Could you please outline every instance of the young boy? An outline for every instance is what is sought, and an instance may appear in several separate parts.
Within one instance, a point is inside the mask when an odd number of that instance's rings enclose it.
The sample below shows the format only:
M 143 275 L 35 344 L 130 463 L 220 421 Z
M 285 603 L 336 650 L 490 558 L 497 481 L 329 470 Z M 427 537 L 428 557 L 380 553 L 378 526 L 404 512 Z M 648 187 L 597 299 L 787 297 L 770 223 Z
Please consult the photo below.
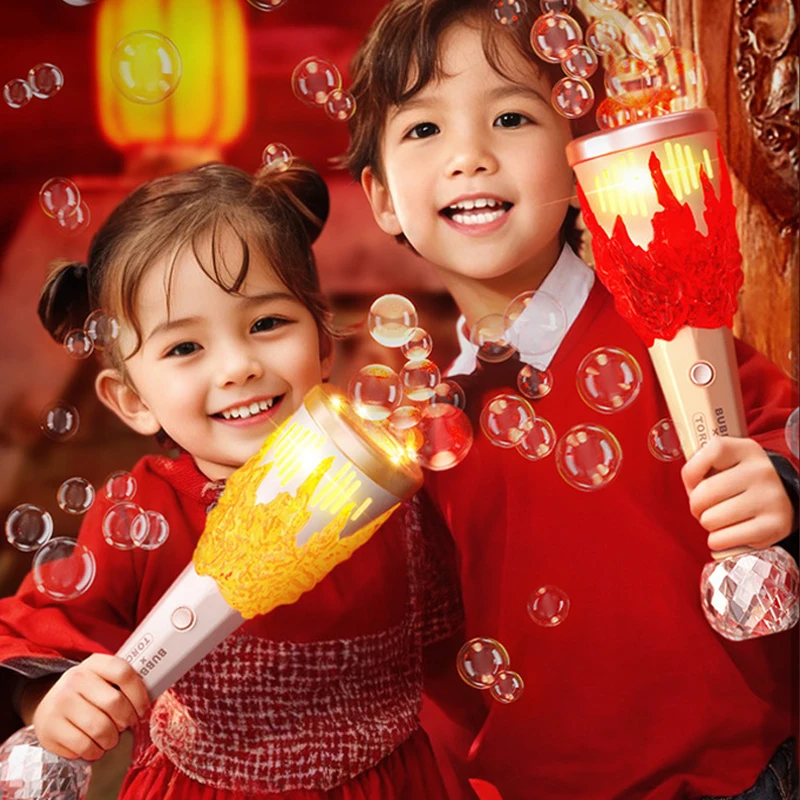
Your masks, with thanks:
M 621 445 L 625 461 L 615 480 L 602 490 L 580 493 L 559 478 L 554 457 L 531 463 L 513 449 L 495 448 L 478 429 L 469 457 L 454 470 L 427 474 L 426 492 L 456 542 L 469 635 L 499 639 L 527 687 L 518 701 L 505 705 L 486 698 L 486 713 L 470 749 L 470 774 L 495 785 L 505 800 L 710 797 L 784 798 L 797 795 L 792 736 L 796 728 L 795 631 L 737 643 L 722 638 L 709 627 L 699 604 L 698 580 L 711 551 L 745 544 L 760 548 L 783 541 L 793 530 L 798 477 L 788 460 L 783 428 L 792 406 L 792 388 L 775 367 L 742 342 L 736 344 L 750 439 L 716 438 L 685 465 L 659 462 L 647 452 L 647 432 L 668 413 L 643 343 L 614 309 L 613 299 L 567 243 L 573 235 L 575 184 L 563 150 L 577 130 L 553 110 L 549 97 L 561 66 L 546 65 L 532 54 L 527 37 L 537 11 L 531 10 L 511 29 L 494 26 L 486 0 L 393 0 L 381 11 L 352 63 L 352 88 L 359 110 L 352 121 L 347 167 L 361 181 L 379 226 L 433 263 L 464 314 L 457 327 L 463 350 L 450 371 L 465 388 L 473 421 L 487 397 L 504 389 L 515 393 L 519 361 L 479 368 L 467 332 L 484 314 L 500 313 L 517 294 L 542 287 L 565 307 L 567 329 L 559 344 L 535 360 L 552 371 L 554 388 L 535 408 L 560 434 L 581 421 L 609 427 Z M 622 348 L 636 358 L 644 374 L 640 395 L 631 407 L 609 418 L 586 407 L 575 390 L 576 367 L 588 352 L 602 345 Z M 561 588 L 571 600 L 568 618 L 558 627 L 537 627 L 526 612 L 530 595 L 545 584 Z M 452 664 L 449 681 L 460 681 Z

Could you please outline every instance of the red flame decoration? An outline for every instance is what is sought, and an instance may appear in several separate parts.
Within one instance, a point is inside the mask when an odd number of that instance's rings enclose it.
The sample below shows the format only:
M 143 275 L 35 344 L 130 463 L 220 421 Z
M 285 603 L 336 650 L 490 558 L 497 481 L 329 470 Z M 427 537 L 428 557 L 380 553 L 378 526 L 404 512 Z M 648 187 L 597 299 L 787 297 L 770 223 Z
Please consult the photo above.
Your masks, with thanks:
M 735 227 L 735 216 L 730 179 L 722 152 L 718 142 L 718 161 L 720 172 L 720 198 L 716 195 L 703 167 L 699 172 L 705 203 L 704 218 L 708 229 L 707 236 L 698 232 L 690 205 L 679 203 L 666 181 L 656 152 L 650 154 L 649 166 L 658 201 L 664 210 L 655 212 L 652 218 L 653 238 L 646 251 L 633 243 L 621 217 L 617 215 L 611 238 L 600 226 L 579 184 L 578 193 L 585 221 L 593 237 L 592 246 L 597 274 L 614 298 L 617 311 L 625 318 L 648 347 L 657 339 L 670 341 L 683 326 L 706 328 L 731 327 L 738 305 L 737 296 L 744 278 L 741 266 L 742 259 Z

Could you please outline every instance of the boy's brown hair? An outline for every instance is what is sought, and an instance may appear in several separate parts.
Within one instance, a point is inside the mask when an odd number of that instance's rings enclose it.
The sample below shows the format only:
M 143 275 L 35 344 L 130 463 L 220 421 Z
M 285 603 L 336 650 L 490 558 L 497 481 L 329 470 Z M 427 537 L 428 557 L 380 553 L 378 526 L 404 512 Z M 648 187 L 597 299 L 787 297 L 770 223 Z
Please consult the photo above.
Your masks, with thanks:
M 370 167 L 379 180 L 383 179 L 380 144 L 389 110 L 411 98 L 431 81 L 442 77 L 439 45 L 444 32 L 455 22 L 465 22 L 480 28 L 487 62 L 500 74 L 509 77 L 503 56 L 508 47 L 512 47 L 535 65 L 548 79 L 551 85 L 565 76 L 560 64 L 549 64 L 538 58 L 531 47 L 529 35 L 533 23 L 539 15 L 537 0 L 531 0 L 518 21 L 510 26 L 502 26 L 495 21 L 488 0 L 392 0 L 380 11 L 350 64 L 352 82 L 350 90 L 355 97 L 357 111 L 349 122 L 350 140 L 348 150 L 339 162 L 359 181 L 364 167 Z M 575 227 L 579 210 L 570 206 L 562 227 L 562 236 L 577 251 L 580 241 L 580 231 Z M 573 136 L 583 135 L 594 130 L 594 116 L 591 111 L 586 117 L 573 121 Z M 573 15 L 585 31 L 585 18 L 574 10 Z M 396 237 L 399 242 L 408 244 L 403 234 Z M 599 102 L 597 81 L 592 81 Z

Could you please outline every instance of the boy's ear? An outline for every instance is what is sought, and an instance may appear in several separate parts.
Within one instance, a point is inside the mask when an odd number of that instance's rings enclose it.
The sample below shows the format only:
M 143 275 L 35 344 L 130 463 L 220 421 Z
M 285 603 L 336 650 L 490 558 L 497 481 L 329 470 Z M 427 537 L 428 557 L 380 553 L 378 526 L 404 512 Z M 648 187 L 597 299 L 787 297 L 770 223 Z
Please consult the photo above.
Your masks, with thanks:
M 402 234 L 402 229 L 396 216 L 391 196 L 388 190 L 377 177 L 371 167 L 365 167 L 361 174 L 361 184 L 372 209 L 374 217 L 378 225 L 385 233 L 396 236 Z
M 161 426 L 149 408 L 117 370 L 108 368 L 101 371 L 95 381 L 95 390 L 100 401 L 120 418 L 127 425 L 134 430 L 144 435 L 153 435 L 159 431 Z

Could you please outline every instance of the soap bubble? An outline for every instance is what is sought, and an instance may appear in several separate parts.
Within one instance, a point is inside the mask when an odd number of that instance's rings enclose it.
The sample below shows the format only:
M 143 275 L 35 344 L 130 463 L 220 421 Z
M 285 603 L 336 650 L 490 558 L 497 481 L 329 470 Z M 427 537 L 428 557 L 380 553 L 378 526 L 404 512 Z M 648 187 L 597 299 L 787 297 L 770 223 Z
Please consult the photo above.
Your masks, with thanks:
M 561 624 L 567 617 L 570 607 L 570 600 L 564 591 L 555 586 L 545 585 L 535 590 L 530 596 L 528 603 L 528 614 L 535 623 L 543 627 L 555 627 Z
M 548 369 L 540 369 L 531 365 L 524 365 L 518 374 L 517 381 L 518 389 L 523 396 L 529 399 L 538 400 L 543 398 L 551 391 L 553 381 L 552 372 Z
M 562 62 L 562 68 L 567 75 L 576 78 L 587 79 L 595 73 L 599 65 L 599 60 L 597 54 L 591 49 L 583 45 L 574 45 L 567 49 L 566 55 Z
M 704 106 L 707 87 L 707 78 L 706 71 L 702 62 L 691 50 L 675 47 L 658 64 L 660 75 L 660 84 L 672 90 L 676 94 L 670 108 L 673 112 L 689 110 Z
M 597 107 L 595 116 L 598 126 L 602 130 L 607 130 L 629 124 L 637 120 L 637 116 L 636 111 L 629 105 L 625 105 L 618 100 L 613 98 L 604 98 Z
M 81 202 L 80 192 L 75 183 L 68 179 L 59 177 L 50 179 L 43 184 L 39 193 L 40 206 L 46 215 L 53 218 L 57 218 L 61 214 L 68 216 L 75 213 Z
M 10 108 L 17 109 L 25 106 L 30 102 L 32 95 L 31 89 L 26 80 L 18 79 L 11 79 L 4 85 L 3 92 L 4 100 Z
M 79 427 L 79 415 L 74 406 L 60 401 L 48 405 L 43 410 L 40 416 L 40 429 L 51 439 L 55 441 L 64 441 L 74 436 Z
M 8 542 L 20 551 L 29 552 L 36 550 L 43 545 L 50 539 L 53 532 L 53 521 L 49 512 L 31 504 L 22 504 L 12 509 L 5 522 L 5 534 Z
M 60 229 L 65 233 L 69 235 L 77 235 L 87 230 L 91 222 L 91 213 L 89 208 L 85 201 L 81 201 L 77 207 L 71 211 L 60 210 L 56 216 L 56 221 Z
M 545 354 L 556 349 L 565 335 L 567 326 L 566 312 L 559 302 L 545 291 L 537 290 L 522 293 L 513 299 L 504 313 L 504 323 L 510 339 L 519 352 L 522 359 L 528 361 L 533 360 L 534 356 Z
M 667 55 L 672 48 L 672 33 L 669 23 L 662 15 L 652 12 L 643 12 L 634 15 L 626 26 L 624 32 L 625 45 L 631 54 L 652 63 Z
M 476 355 L 480 360 L 490 363 L 496 363 L 504 361 L 511 357 L 515 351 L 514 346 L 510 343 L 505 320 L 503 314 L 488 314 L 477 321 L 470 332 L 470 340 L 477 348 Z
M 561 476 L 570 486 L 583 491 L 591 491 L 605 487 L 616 477 L 622 462 L 622 450 L 615 436 L 604 427 L 591 424 L 578 424 L 569 429 L 557 443 L 555 455 L 557 468 Z
M 134 518 L 131 528 L 131 537 L 135 546 L 145 550 L 153 550 L 159 548 L 167 541 L 169 534 L 169 525 L 165 517 L 160 512 L 149 510 L 141 513 Z
M 652 455 L 659 460 L 667 462 L 679 459 L 683 454 L 678 434 L 671 419 L 665 418 L 654 424 L 648 434 L 648 447 Z
M 313 56 L 304 59 L 295 67 L 291 80 L 293 91 L 296 97 L 309 106 L 316 107 L 324 105 L 331 92 L 342 89 L 342 80 L 338 68 L 328 60 Z
M 509 670 L 504 670 L 497 674 L 496 678 L 490 689 L 490 694 L 495 700 L 504 704 L 509 704 L 518 700 L 522 694 L 524 689 L 524 683 L 521 677 L 517 672 Z
M 51 599 L 58 601 L 65 601 L 77 598 L 86 592 L 93 582 L 96 571 L 95 558 L 88 548 L 73 539 L 65 537 L 58 537 L 50 540 L 37 551 L 33 561 L 32 574 L 33 581 L 37 589 Z
M 572 10 L 573 6 L 573 0 L 540 0 L 540 9 L 542 14 L 557 13 L 569 14 Z
M 800 414 L 800 409 L 796 408 L 788 418 L 785 428 L 785 437 L 788 448 L 795 458 L 800 458 L 800 434 L 798 430 L 798 425 Z
M 64 81 L 63 72 L 56 66 L 49 63 L 42 63 L 30 68 L 28 75 L 28 84 L 33 95 L 40 99 L 48 99 L 56 95 L 62 88 Z
M 517 24 L 527 10 L 527 6 L 525 0 L 490 0 L 490 4 L 494 21 L 504 26 L 511 26 Z
M 93 505 L 95 498 L 95 490 L 91 483 L 82 477 L 72 477 L 62 483 L 57 492 L 57 502 L 61 510 L 72 515 L 84 514 Z
M 407 342 L 413 330 L 417 328 L 418 320 L 416 309 L 410 300 L 401 295 L 395 294 L 385 294 L 374 301 L 370 308 L 368 319 L 368 328 L 371 335 L 378 343 L 391 348 L 400 347 Z
M 457 657 L 457 666 L 458 674 L 467 685 L 479 689 L 487 689 L 495 683 L 497 676 L 509 666 L 510 660 L 506 649 L 496 640 L 486 637 L 476 637 L 465 643 L 461 648 Z
M 115 502 L 120 502 L 130 500 L 135 496 L 138 488 L 136 479 L 130 472 L 124 471 L 115 471 L 106 478 L 104 485 L 104 491 L 107 498 Z
M 546 457 L 553 451 L 556 443 L 556 435 L 552 424 L 541 416 L 537 416 L 532 425 L 531 429 L 524 434 L 517 444 L 517 449 L 522 456 L 531 461 L 536 461 Z
M 268 12 L 276 10 L 287 4 L 288 0 L 248 0 L 249 4 L 258 10 Z
M 405 358 L 410 361 L 415 360 L 427 359 L 432 350 L 433 342 L 431 335 L 425 329 L 417 327 L 411 330 L 409 337 L 401 346 L 401 352 Z
M 586 43 L 599 55 L 624 54 L 624 38 L 623 33 L 619 26 L 611 20 L 599 19 L 590 24 L 586 32 Z
M 583 42 L 583 33 L 578 22 L 567 14 L 559 13 L 541 15 L 534 23 L 530 35 L 530 39 L 533 50 L 540 58 L 550 63 L 559 63 L 565 58 L 570 47 Z
M 576 376 L 579 395 L 589 407 L 603 414 L 610 414 L 623 410 L 632 404 L 640 392 L 642 381 L 642 373 L 639 364 L 631 354 L 619 348 L 603 346 L 592 351 L 580 362 Z
M 108 544 L 117 550 L 132 550 L 136 545 L 133 536 L 134 523 L 137 517 L 143 513 L 143 509 L 135 503 L 127 502 L 120 502 L 110 507 L 105 514 L 102 523 L 102 529 L 103 537 Z
M 179 85 L 182 74 L 182 61 L 178 49 L 170 39 L 162 34 L 154 31 L 145 30 L 131 33 L 119 41 L 111 55 L 111 77 L 117 88 L 125 98 L 135 103 L 148 105 L 160 103 L 173 94 Z
M 421 419 L 422 413 L 420 409 L 414 406 L 400 406 L 393 411 L 387 418 L 387 423 L 393 430 L 397 432 L 409 430 L 417 425 Z
M 349 397 L 354 409 L 362 418 L 373 421 L 385 420 L 402 400 L 402 388 L 400 379 L 394 371 L 387 366 L 379 364 L 370 364 L 360 369 L 349 382 L 348 391 Z
M 640 115 L 646 118 L 653 118 L 665 115 L 671 113 L 673 105 L 677 97 L 676 93 L 670 88 L 662 88 L 655 91 L 649 99 L 645 107 L 638 110 Z
M 274 142 L 267 145 L 264 149 L 262 155 L 262 165 L 282 171 L 289 169 L 293 160 L 293 154 L 289 147 L 282 143 L 278 142 Z
M 616 59 L 608 67 L 605 72 L 604 81 L 608 96 L 616 99 L 621 103 L 635 106 L 644 105 L 651 99 L 655 90 L 661 88 L 662 77 L 658 70 L 651 64 L 638 57 L 627 56 L 622 58 Z
M 464 412 L 455 406 L 448 403 L 438 402 L 422 409 L 420 420 L 416 428 L 422 436 L 422 443 L 417 452 L 417 459 L 421 466 L 434 471 L 443 471 L 456 466 L 466 457 L 473 443 L 472 425 Z
M 94 350 L 94 344 L 90 336 L 82 329 L 73 329 L 66 334 L 63 343 L 64 348 L 70 357 L 77 359 L 84 359 L 89 357 Z
M 428 400 L 433 396 L 435 387 L 439 384 L 441 376 L 439 369 L 435 363 L 426 359 L 407 362 L 401 370 L 400 377 L 406 396 L 413 401 L 423 401 Z
M 594 102 L 594 91 L 588 82 L 580 78 L 566 77 L 558 81 L 553 87 L 551 94 L 551 102 L 556 111 L 569 120 L 583 116 L 591 109 Z
M 336 89 L 329 94 L 324 103 L 324 107 L 328 117 L 336 121 L 347 121 L 353 116 L 356 110 L 356 100 L 352 93 L 346 90 L 340 89 Z
M 466 405 L 466 397 L 464 391 L 460 385 L 451 379 L 445 378 L 434 388 L 434 392 L 431 398 L 431 404 L 444 403 L 452 405 L 459 409 L 464 409 Z
M 93 341 L 94 345 L 97 350 L 103 350 L 109 347 L 118 338 L 120 330 L 120 325 L 116 317 L 102 309 L 97 309 L 89 314 L 84 323 L 84 328 Z
M 526 433 L 532 429 L 535 414 L 529 403 L 521 397 L 514 395 L 502 394 L 494 397 L 486 403 L 481 413 L 480 422 L 482 430 L 492 444 L 502 448 L 510 448 L 516 446 Z

